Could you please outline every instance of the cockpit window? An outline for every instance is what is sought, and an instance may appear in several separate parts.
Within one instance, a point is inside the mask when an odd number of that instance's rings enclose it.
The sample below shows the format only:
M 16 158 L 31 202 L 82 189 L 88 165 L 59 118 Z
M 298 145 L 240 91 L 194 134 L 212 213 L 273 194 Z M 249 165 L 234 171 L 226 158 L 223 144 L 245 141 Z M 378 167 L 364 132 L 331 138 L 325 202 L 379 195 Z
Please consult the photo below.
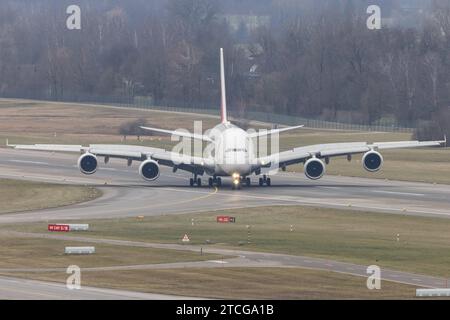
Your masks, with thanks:
M 231 149 L 226 149 L 225 153 L 226 152 L 247 152 L 247 149 L 243 148 L 229 148 Z

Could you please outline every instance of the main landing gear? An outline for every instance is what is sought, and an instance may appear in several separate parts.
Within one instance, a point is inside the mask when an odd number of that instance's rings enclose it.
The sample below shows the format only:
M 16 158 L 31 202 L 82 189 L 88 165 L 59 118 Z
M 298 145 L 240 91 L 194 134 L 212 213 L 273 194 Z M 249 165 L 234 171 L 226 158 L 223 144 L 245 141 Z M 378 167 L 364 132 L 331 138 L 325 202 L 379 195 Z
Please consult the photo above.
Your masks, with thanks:
M 195 176 L 192 178 L 191 177 L 189 182 L 191 187 L 195 186 L 196 185 L 197 187 L 201 187 L 202 183 L 201 178 L 198 178 L 197 175 L 193 175 Z
M 265 175 L 263 175 L 262 179 L 260 176 L 259 181 L 259 186 L 265 186 L 263 185 L 270 186 L 271 184 L 271 178 L 269 178 Z
M 233 177 L 231 185 L 232 190 L 241 189 L 242 185 L 249 187 L 251 186 L 251 181 L 250 177 L 239 177 L 234 179 Z M 222 187 L 222 181 L 220 177 L 214 177 L 208 177 L 208 187 L 215 187 L 213 186 Z M 201 178 L 197 177 L 195 174 L 194 177 L 190 178 L 189 183 L 191 187 L 195 186 L 200 187 L 202 186 L 202 182 Z M 259 178 L 259 186 L 271 186 L 271 179 L 265 175 Z
M 209 187 L 213 187 L 215 184 L 217 187 L 221 187 L 222 183 L 222 181 L 220 177 L 217 177 L 213 176 L 215 177 L 211 177 L 208 179 L 208 183 Z

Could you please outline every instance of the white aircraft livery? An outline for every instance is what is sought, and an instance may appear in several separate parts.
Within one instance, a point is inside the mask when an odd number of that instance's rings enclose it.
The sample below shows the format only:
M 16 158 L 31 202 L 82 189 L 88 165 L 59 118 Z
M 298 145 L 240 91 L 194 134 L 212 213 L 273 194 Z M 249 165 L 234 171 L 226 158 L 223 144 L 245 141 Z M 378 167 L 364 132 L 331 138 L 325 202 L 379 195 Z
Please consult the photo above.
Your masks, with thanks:
M 191 173 L 190 186 L 202 186 L 201 176 L 208 175 L 208 186 L 222 186 L 221 177 L 231 177 L 233 189 L 240 189 L 242 185 L 251 186 L 250 176 L 254 174 L 259 176 L 259 185 L 271 186 L 270 176 L 276 168 L 285 171 L 287 166 L 300 163 L 304 163 L 304 173 L 309 179 L 316 180 L 321 178 L 325 173 L 325 169 L 331 158 L 341 156 L 346 157 L 350 161 L 353 154 L 363 154 L 362 163 L 365 170 L 372 172 L 380 170 L 383 164 L 383 158 L 379 151 L 388 149 L 424 147 L 437 147 L 446 145 L 446 138 L 441 141 L 403 141 L 374 143 L 360 142 L 322 144 L 298 147 L 290 150 L 262 156 L 256 147 L 255 139 L 270 136 L 278 136 L 282 132 L 302 128 L 302 125 L 277 129 L 247 132 L 228 121 L 227 114 L 223 49 L 220 50 L 221 110 L 221 122 L 207 133 L 191 133 L 178 130 L 174 131 L 147 127 L 141 127 L 142 129 L 189 139 L 198 140 L 202 143 L 206 142 L 214 150 L 210 154 L 201 156 L 183 155 L 178 152 L 157 148 L 141 146 L 94 144 L 87 147 L 79 145 L 53 145 L 47 144 L 25 145 L 12 145 L 7 142 L 8 146 L 17 149 L 58 152 L 72 152 L 81 154 L 78 160 L 78 166 L 81 172 L 88 175 L 93 174 L 97 171 L 99 162 L 97 157 L 103 157 L 106 164 L 110 158 L 118 158 L 127 160 L 129 166 L 134 161 L 140 161 L 139 173 L 142 178 L 148 181 L 155 181 L 160 175 L 160 165 L 172 167 L 174 172 L 178 170 L 184 170 Z

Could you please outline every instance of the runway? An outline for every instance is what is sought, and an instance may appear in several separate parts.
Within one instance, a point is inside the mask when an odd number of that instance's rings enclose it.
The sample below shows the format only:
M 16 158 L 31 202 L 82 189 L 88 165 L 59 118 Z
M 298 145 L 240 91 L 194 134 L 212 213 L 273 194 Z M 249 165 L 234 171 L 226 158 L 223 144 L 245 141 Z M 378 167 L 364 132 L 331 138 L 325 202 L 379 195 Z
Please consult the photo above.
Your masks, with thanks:
M 284 172 L 272 177 L 272 187 L 257 187 L 257 178 L 253 177 L 253 186 L 239 190 L 230 190 L 229 181 L 225 181 L 223 188 L 188 187 L 189 174 L 182 172 L 173 173 L 170 168 L 162 168 L 160 179 L 150 183 L 141 179 L 138 174 L 138 162 L 127 168 L 125 160 L 111 160 L 109 164 L 101 164 L 96 174 L 91 176 L 82 175 L 77 168 L 77 155 L 0 149 L 0 177 L 80 185 L 92 185 L 102 190 L 104 194 L 101 198 L 85 203 L 59 208 L 20 213 L 0 215 L 0 224 L 40 221 L 73 220 L 176 214 L 195 212 L 211 212 L 215 210 L 274 205 L 303 205 L 389 213 L 450 218 L 450 186 L 385 180 L 327 176 L 318 181 L 310 181 L 301 173 Z M 155 266 L 127 266 L 137 268 L 211 267 L 300 267 L 366 276 L 366 267 L 329 260 L 314 259 L 306 257 L 207 248 L 207 252 L 239 256 L 224 263 L 212 262 L 203 262 L 187 264 L 171 264 Z M 169 296 L 151 295 L 141 296 L 137 293 L 128 293 L 92 288 L 86 291 L 68 293 L 64 286 L 55 287 L 51 284 L 11 278 L 0 278 L 0 298 L 45 299 L 45 295 L 50 299 L 58 297 L 65 299 L 140 299 L 177 298 Z M 425 287 L 443 286 L 445 279 L 388 270 L 383 270 L 383 279 Z M 143 244 L 149 246 L 156 246 L 177 249 L 175 245 Z M 198 250 L 198 248 L 183 246 L 183 250 Z M 11 283 L 17 283 L 17 290 L 12 289 Z M 107 239 L 97 239 L 97 241 L 118 241 Z
M 184 299 L 192 300 L 199 298 L 186 297 L 158 294 L 143 293 L 121 290 L 116 290 L 99 288 L 87 287 L 83 286 L 79 289 L 68 290 L 66 286 L 62 284 L 39 281 L 14 278 L 0 276 L 0 300 L 77 300 L 171 300 Z
M 16 214 L 0 215 L 0 223 L 10 223 L 67 219 L 87 219 L 125 217 L 141 215 L 150 216 L 219 210 L 224 209 L 276 205 L 305 205 L 413 215 L 450 217 L 450 186 L 409 182 L 387 181 L 386 180 L 327 176 L 318 181 L 310 181 L 301 173 L 292 173 L 284 172 L 272 177 L 272 187 L 257 187 L 257 178 L 253 177 L 254 186 L 233 191 L 226 182 L 220 189 L 213 189 L 206 186 L 198 188 L 188 186 L 189 173 L 180 172 L 174 173 L 170 169 L 162 167 L 161 177 L 156 181 L 150 182 L 143 181 L 138 174 L 138 164 L 134 163 L 131 167 L 127 167 L 125 161 L 113 160 L 107 165 L 101 164 L 97 173 L 91 176 L 82 175 L 76 166 L 77 155 L 59 154 L 0 149 L 0 177 L 72 184 L 96 186 L 104 192 L 104 197 L 90 202 L 61 208 Z

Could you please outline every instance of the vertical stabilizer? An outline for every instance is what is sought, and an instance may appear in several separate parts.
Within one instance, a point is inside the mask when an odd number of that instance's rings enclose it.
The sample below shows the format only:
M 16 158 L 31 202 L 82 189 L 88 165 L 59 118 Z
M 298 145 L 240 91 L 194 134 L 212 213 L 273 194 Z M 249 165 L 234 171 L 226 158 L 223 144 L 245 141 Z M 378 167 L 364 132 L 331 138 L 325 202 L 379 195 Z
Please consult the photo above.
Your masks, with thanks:
M 220 48 L 220 70 L 221 90 L 221 120 L 222 124 L 227 122 L 227 118 L 226 97 L 225 78 L 224 61 L 223 52 L 223 48 Z

